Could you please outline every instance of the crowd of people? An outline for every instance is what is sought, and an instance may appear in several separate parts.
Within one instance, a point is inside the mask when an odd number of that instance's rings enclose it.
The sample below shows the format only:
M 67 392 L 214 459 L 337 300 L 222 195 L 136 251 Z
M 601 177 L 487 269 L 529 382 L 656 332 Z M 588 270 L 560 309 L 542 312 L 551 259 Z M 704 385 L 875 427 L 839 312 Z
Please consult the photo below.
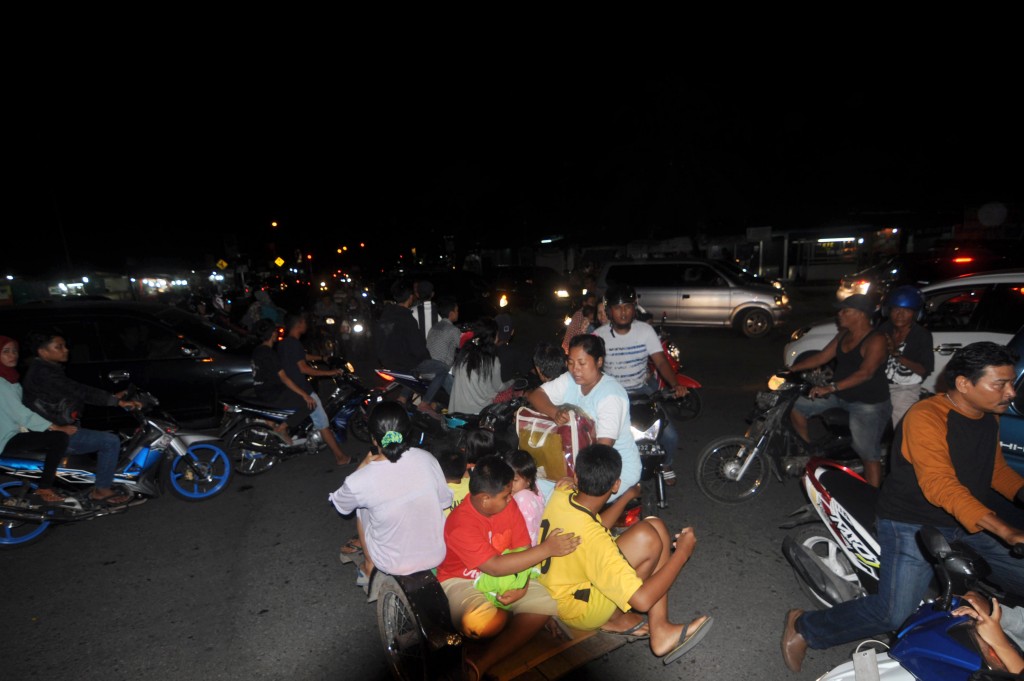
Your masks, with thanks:
M 637 317 L 636 291 L 623 284 L 582 300 L 561 343 L 541 343 L 528 356 L 510 342 L 515 332 L 511 316 L 484 317 L 462 330 L 456 300 L 434 297 L 431 282 L 399 280 L 375 324 L 375 351 L 382 365 L 427 376 L 430 388 L 421 396 L 407 390 L 373 407 L 369 422 L 371 448 L 328 499 L 338 513 L 356 518 L 356 533 L 341 546 L 342 555 L 358 561 L 357 583 L 366 586 L 375 570 L 399 576 L 433 569 L 448 600 L 452 626 L 470 638 L 486 642 L 466 655 L 467 678 L 479 679 L 556 618 L 571 627 L 646 640 L 652 653 L 669 665 L 698 644 L 714 623 L 706 614 L 684 623 L 669 620 L 667 595 L 696 547 L 695 529 L 671 530 L 660 518 L 648 517 L 624 530 L 615 527 L 627 505 L 640 494 L 641 457 L 630 430 L 630 396 L 654 391 L 659 377 L 681 397 L 687 389 L 677 383 L 655 329 Z M 876 325 L 876 304 L 865 296 L 853 295 L 837 304 L 838 333 L 823 350 L 788 367 L 793 372 L 835 363 L 832 382 L 812 389 L 792 410 L 793 425 L 811 449 L 808 424 L 811 417 L 833 407 L 850 412 L 854 451 L 863 459 L 865 479 L 880 490 L 876 528 L 884 559 L 877 593 L 823 611 L 788 611 L 780 648 L 787 669 L 799 671 L 808 648 L 826 648 L 897 629 L 922 599 L 933 570 L 917 545 L 916 532 L 926 524 L 984 555 L 1001 587 L 1024 595 L 1024 571 L 1006 547 L 1024 541 L 1024 531 L 991 507 L 991 494 L 1024 503 L 1024 479 L 1008 467 L 1000 452 L 998 417 L 1014 399 L 1014 351 L 992 343 L 973 343 L 958 350 L 944 368 L 944 391 L 921 400 L 920 382 L 934 370 L 929 331 L 918 323 L 924 302 L 916 288 L 903 287 L 886 298 L 882 323 Z M 131 498 L 112 484 L 121 442 L 115 434 L 82 428 L 85 405 L 140 407 L 128 397 L 78 383 L 63 373 L 68 354 L 65 339 L 56 330 L 39 330 L 22 339 L 28 360 L 23 377 L 19 371 L 21 345 L 15 338 L 0 337 L 0 454 L 44 453 L 46 463 L 32 499 L 43 506 L 65 502 L 54 482 L 59 459 L 69 454 L 96 454 L 96 483 L 88 497 L 96 504 L 118 505 Z M 257 395 L 294 413 L 276 429 L 287 441 L 296 425 L 310 418 L 339 465 L 357 463 L 338 446 L 312 380 L 342 371 L 314 367 L 319 356 L 303 345 L 311 317 L 290 313 L 258 295 L 249 314 L 235 321 L 223 301 L 215 309 L 256 338 L 252 374 Z M 571 409 L 581 409 L 593 419 L 596 441 L 577 453 L 571 476 L 540 481 L 537 464 L 515 439 L 478 429 L 459 440 L 438 440 L 429 451 L 413 441 L 414 411 L 475 413 L 501 399 L 522 378 L 529 406 L 557 423 L 566 423 Z M 1024 611 L 968 594 L 960 613 L 978 621 L 977 631 L 1013 672 L 1024 670 L 1017 645 L 1024 644 Z M 660 436 L 666 452 L 665 482 L 672 485 L 679 436 L 670 422 Z M 888 424 L 893 433 L 888 470 L 884 470 L 882 438 Z

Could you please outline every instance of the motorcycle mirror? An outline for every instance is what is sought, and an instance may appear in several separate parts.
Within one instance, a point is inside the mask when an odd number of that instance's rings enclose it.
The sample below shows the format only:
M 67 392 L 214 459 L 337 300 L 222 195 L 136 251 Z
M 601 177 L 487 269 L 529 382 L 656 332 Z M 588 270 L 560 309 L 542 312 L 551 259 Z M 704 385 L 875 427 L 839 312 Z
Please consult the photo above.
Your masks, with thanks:
M 937 559 L 942 560 L 953 551 L 944 536 L 936 529 L 930 526 L 922 526 L 919 532 L 922 541 L 925 547 L 931 555 Z

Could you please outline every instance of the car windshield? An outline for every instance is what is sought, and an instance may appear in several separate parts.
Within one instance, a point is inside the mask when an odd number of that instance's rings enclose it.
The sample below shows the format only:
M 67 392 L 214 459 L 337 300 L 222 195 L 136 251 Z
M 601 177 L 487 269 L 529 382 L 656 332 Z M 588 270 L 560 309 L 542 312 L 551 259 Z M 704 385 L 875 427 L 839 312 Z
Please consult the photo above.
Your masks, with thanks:
M 741 267 L 732 261 L 724 260 L 716 260 L 714 264 L 725 270 L 725 274 L 730 278 L 741 283 L 768 284 L 770 282 L 754 273 Z
M 242 336 L 230 330 L 216 324 L 204 320 L 198 316 L 173 307 L 167 307 L 157 312 L 157 317 L 169 325 L 182 335 L 214 348 L 227 351 L 239 351 L 247 348 L 252 344 Z

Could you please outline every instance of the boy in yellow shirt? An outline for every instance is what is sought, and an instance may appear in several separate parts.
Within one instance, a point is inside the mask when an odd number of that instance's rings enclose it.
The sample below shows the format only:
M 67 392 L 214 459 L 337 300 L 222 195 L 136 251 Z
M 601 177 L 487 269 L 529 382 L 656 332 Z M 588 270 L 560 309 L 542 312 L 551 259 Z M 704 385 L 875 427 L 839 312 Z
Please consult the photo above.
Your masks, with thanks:
M 558 527 L 581 538 L 580 546 L 571 554 L 551 558 L 541 564 L 540 583 L 547 588 L 558 605 L 558 616 L 565 624 L 578 629 L 600 631 L 635 638 L 648 638 L 652 652 L 667 665 L 677 660 L 701 641 L 713 624 L 711 616 L 701 616 L 686 624 L 675 624 L 668 620 L 668 591 L 694 550 L 696 540 L 692 528 L 683 528 L 673 539 L 663 521 L 655 517 L 645 518 L 615 539 L 598 514 L 620 485 L 621 457 L 610 445 L 596 444 L 582 449 L 577 456 L 575 471 L 576 490 L 564 484 L 557 487 L 545 509 L 541 526 L 542 538 L 550 528 Z M 624 504 L 640 492 L 635 486 L 616 501 Z M 635 611 L 647 612 L 646 619 Z

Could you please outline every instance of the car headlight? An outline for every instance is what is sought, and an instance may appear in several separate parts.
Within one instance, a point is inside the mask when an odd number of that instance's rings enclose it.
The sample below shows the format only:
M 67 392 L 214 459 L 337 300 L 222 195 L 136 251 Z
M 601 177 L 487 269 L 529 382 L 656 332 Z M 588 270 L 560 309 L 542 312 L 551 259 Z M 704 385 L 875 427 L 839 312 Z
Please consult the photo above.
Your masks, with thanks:
M 779 296 L 775 296 L 775 302 L 776 306 L 787 306 L 789 303 L 789 298 L 787 294 L 783 294 Z
M 810 327 L 802 327 L 793 331 L 791 335 L 791 340 L 796 341 L 803 337 L 810 329 Z
M 556 297 L 561 299 L 565 299 L 569 298 L 569 292 L 564 289 L 559 289 L 554 292 Z

